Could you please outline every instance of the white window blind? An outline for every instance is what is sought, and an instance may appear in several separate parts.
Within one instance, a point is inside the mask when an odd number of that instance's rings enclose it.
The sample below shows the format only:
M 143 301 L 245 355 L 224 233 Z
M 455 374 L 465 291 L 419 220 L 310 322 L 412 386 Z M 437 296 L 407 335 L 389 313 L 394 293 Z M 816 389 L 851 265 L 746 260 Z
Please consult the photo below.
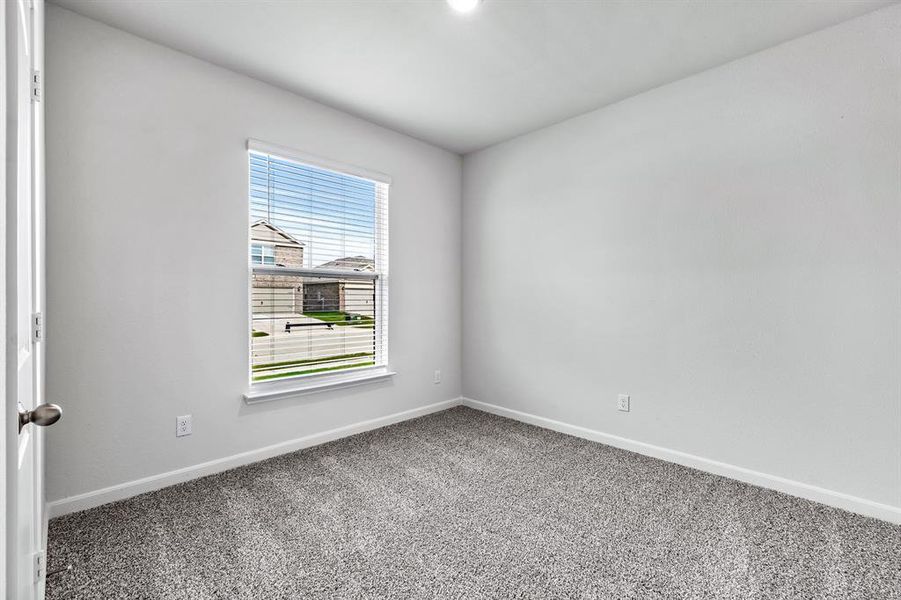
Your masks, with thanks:
M 388 182 L 317 165 L 252 147 L 249 151 L 249 177 L 251 300 L 251 381 L 255 383 L 387 365 L 388 339 Z

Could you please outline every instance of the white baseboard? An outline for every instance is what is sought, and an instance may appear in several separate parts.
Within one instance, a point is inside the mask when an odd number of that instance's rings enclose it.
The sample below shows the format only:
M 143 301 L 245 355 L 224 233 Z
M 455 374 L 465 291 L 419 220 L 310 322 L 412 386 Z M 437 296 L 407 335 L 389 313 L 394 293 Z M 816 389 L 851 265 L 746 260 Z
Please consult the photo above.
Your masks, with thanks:
M 463 397 L 462 404 L 468 407 L 577 437 L 601 443 L 740 481 L 845 510 L 901 525 L 901 507 L 888 505 L 815 486 L 686 453 L 641 442 L 487 403 Z
M 48 516 L 52 518 L 102 505 L 287 453 L 321 444 L 447 409 L 462 404 L 468 407 L 589 440 L 632 451 L 637 453 L 723 476 L 871 517 L 901 525 L 901 507 L 892 506 L 780 477 L 763 473 L 694 455 L 629 439 L 468 398 L 457 398 L 357 423 L 246 452 L 51 502 L 47 506 Z
M 280 455 L 303 449 L 448 409 L 461 404 L 461 397 L 377 418 L 360 422 L 242 453 L 120 484 L 94 491 L 49 502 L 47 506 L 47 513 L 50 518 L 84 510 L 201 477 L 213 474 Z

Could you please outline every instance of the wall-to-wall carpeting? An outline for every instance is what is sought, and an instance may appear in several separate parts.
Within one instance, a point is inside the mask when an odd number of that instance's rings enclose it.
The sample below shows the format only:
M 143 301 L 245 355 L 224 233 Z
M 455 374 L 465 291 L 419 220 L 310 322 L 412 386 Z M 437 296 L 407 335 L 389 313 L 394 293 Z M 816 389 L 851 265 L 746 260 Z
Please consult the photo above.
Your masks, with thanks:
M 47 599 L 176 599 L 459 598 L 736 598 L 901 599 L 901 527 L 628 452 L 460 407 L 62 518 L 50 523 L 49 569 L 73 563 L 74 571 L 49 580 Z

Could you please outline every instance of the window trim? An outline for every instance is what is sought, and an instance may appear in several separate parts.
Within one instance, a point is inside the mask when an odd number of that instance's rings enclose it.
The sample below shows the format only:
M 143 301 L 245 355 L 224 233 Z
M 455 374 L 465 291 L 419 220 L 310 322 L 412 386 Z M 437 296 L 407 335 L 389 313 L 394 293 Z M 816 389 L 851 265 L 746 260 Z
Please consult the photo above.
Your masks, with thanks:
M 390 368 L 390 357 L 387 352 L 389 334 L 384 331 L 385 364 L 349 368 L 341 371 L 301 375 L 278 380 L 254 382 L 252 368 L 252 336 L 247 334 L 247 390 L 243 395 L 245 403 L 251 404 L 284 399 L 320 392 L 389 380 L 397 373 Z M 392 179 L 386 174 L 354 165 L 312 155 L 294 149 L 249 138 L 246 143 L 246 153 L 255 152 L 275 155 L 281 158 L 346 175 L 367 179 L 390 186 Z M 251 332 L 253 325 L 252 284 L 254 271 L 259 272 L 274 271 L 278 274 L 291 274 L 340 277 L 351 279 L 379 281 L 386 273 L 362 271 L 278 267 L 274 265 L 256 265 L 252 264 L 251 230 L 247 227 L 247 305 L 248 309 L 246 331 Z M 247 169 L 247 193 L 246 198 L 249 203 L 250 185 L 250 173 Z M 376 295 L 386 294 L 384 286 L 376 284 Z
M 262 402 L 278 400 L 337 389 L 351 387 L 391 379 L 396 373 L 387 366 L 368 366 L 346 369 L 339 374 L 331 373 L 325 373 L 301 376 L 274 381 L 261 382 L 253 383 L 249 391 L 242 395 L 247 404 L 254 404 Z

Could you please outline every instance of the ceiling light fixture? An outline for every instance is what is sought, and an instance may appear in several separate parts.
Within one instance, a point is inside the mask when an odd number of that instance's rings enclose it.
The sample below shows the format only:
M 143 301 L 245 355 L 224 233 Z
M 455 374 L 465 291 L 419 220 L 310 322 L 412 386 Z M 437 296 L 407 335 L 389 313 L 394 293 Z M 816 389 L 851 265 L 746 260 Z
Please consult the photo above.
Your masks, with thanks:
M 481 0 L 447 0 L 448 4 L 456 11 L 462 13 L 467 13 L 473 11 L 479 4 Z

